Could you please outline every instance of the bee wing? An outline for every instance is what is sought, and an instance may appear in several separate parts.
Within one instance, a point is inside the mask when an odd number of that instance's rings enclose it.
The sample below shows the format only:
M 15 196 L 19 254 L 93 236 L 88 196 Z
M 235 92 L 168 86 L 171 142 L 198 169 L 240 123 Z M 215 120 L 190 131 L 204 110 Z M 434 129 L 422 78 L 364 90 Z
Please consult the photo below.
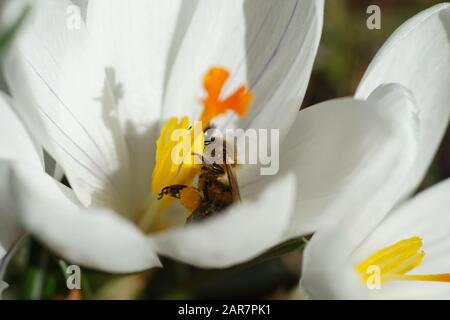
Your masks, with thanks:
M 234 202 L 237 201 L 241 202 L 241 198 L 239 189 L 236 176 L 234 171 L 232 167 L 228 164 L 226 164 L 226 168 L 228 181 L 230 188 L 232 196 Z

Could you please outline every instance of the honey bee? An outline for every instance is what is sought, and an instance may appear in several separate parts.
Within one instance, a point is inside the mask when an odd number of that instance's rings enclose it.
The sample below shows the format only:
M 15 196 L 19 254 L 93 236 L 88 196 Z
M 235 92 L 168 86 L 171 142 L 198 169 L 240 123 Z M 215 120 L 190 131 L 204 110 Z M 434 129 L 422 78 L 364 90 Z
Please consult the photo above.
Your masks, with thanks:
M 227 143 L 223 139 L 223 163 L 220 164 L 208 161 L 202 157 L 202 165 L 198 180 L 197 187 L 193 187 L 182 185 L 175 185 L 164 187 L 158 197 L 160 199 L 167 195 L 180 200 L 183 205 L 192 212 L 186 222 L 189 223 L 200 221 L 212 216 L 226 209 L 232 204 L 241 200 L 237 179 L 235 174 L 236 160 L 236 152 L 230 157 L 227 147 Z M 220 143 L 221 141 L 216 142 L 213 137 L 210 141 L 205 141 L 205 145 L 215 142 Z

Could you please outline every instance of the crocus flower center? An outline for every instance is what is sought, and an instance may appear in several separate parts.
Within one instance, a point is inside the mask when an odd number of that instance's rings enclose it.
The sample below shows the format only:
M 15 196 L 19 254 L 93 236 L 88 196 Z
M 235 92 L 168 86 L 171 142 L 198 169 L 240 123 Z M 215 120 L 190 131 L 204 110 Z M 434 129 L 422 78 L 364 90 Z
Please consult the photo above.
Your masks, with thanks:
M 362 262 L 356 267 L 356 271 L 358 272 L 365 283 L 372 280 L 375 275 L 381 284 L 390 281 L 399 280 L 408 281 L 422 281 L 445 282 L 450 282 L 450 273 L 436 274 L 407 274 L 411 271 L 421 265 L 425 255 L 425 251 L 421 250 L 423 243 L 420 237 L 415 236 L 407 239 L 402 240 L 392 245 L 378 251 Z
M 156 154 L 156 164 L 153 170 L 152 177 L 152 194 L 158 195 L 164 187 L 171 185 L 190 185 L 200 170 L 200 166 L 195 163 L 194 157 L 198 154 L 202 155 L 204 148 L 204 137 L 203 130 L 196 127 L 199 123 L 194 123 L 194 127 L 190 128 L 189 118 L 185 117 L 180 120 L 175 117 L 166 122 L 161 131 L 160 137 L 157 141 Z M 182 140 L 190 142 L 186 150 L 193 150 L 188 154 L 182 154 L 178 153 L 177 156 L 182 158 L 174 163 L 174 149 L 181 143 L 178 141 L 174 141 L 173 136 L 174 132 L 180 129 L 184 129 L 188 134 L 187 139 Z M 158 211 L 164 211 L 171 204 L 174 199 L 170 197 L 165 197 L 161 199 Z
M 229 72 L 222 68 L 214 67 L 207 72 L 203 80 L 206 96 L 203 100 L 203 112 L 199 120 L 192 123 L 187 117 L 170 119 L 164 125 L 156 144 L 156 160 L 152 175 L 151 194 L 159 200 L 157 206 L 153 205 L 148 209 L 140 224 L 145 230 L 157 230 L 165 228 L 159 221 L 158 217 L 173 203 L 174 199 L 179 199 L 184 208 L 191 212 L 195 210 L 202 202 L 202 196 L 200 188 L 193 187 L 193 182 L 203 168 L 202 163 L 205 145 L 204 131 L 211 126 L 211 121 L 218 116 L 228 111 L 235 112 L 239 117 L 243 117 L 247 114 L 249 106 L 252 100 L 252 94 L 245 85 L 241 85 L 236 91 L 226 98 L 221 97 L 224 86 L 229 76 Z M 180 129 L 186 133 L 180 137 Z M 179 159 L 174 162 L 174 156 Z M 151 213 L 156 211 L 156 217 Z M 148 226 L 153 223 L 153 227 Z

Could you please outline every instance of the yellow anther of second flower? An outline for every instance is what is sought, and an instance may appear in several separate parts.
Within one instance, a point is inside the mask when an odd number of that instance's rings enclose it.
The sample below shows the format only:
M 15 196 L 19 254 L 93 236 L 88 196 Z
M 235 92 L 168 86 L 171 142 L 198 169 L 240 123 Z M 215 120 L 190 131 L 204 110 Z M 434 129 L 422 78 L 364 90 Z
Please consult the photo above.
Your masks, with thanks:
M 362 262 L 355 269 L 360 275 L 363 281 L 367 282 L 374 272 L 379 272 L 379 277 L 380 283 L 384 283 L 388 281 L 396 280 L 425 281 L 450 282 L 450 274 L 427 274 L 423 275 L 415 274 L 409 275 L 408 273 L 420 265 L 424 259 L 425 253 L 422 249 L 423 243 L 420 237 L 415 236 L 407 239 L 402 240 L 392 245 L 378 251 Z

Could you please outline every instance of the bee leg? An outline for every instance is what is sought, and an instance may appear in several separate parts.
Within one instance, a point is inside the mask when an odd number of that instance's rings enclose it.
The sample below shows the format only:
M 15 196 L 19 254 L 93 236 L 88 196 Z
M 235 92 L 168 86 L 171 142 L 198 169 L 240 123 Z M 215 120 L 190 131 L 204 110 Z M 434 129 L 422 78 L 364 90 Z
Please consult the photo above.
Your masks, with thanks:
M 202 200 L 201 192 L 197 189 L 193 187 L 189 187 L 184 185 L 171 185 L 173 186 L 168 186 L 162 189 L 157 199 L 160 200 L 164 197 L 168 195 L 174 198 L 179 199 L 181 203 L 188 211 L 192 212 L 199 207 Z
M 183 189 L 188 188 L 187 186 L 183 185 L 171 185 L 173 186 L 168 186 L 162 189 L 157 199 L 160 200 L 164 197 L 164 196 L 169 195 L 174 198 L 179 199 L 180 199 L 180 193 Z

